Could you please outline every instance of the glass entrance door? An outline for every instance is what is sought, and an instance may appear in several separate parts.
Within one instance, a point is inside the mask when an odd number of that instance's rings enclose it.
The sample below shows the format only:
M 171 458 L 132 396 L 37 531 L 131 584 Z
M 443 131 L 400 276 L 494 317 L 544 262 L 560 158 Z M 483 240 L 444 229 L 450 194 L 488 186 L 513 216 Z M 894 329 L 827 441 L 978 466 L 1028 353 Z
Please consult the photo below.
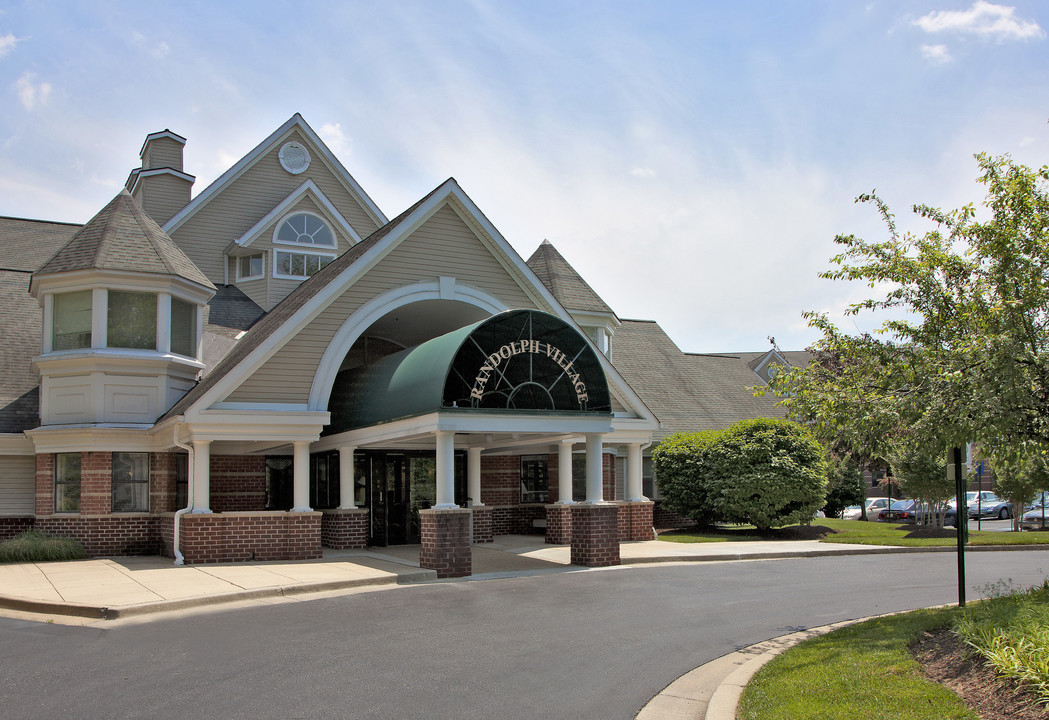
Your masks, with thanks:
M 421 539 L 419 511 L 433 506 L 436 501 L 436 464 L 434 452 L 393 452 L 369 451 L 364 454 L 362 468 L 367 476 L 367 502 L 370 513 L 369 545 L 382 547 L 387 545 L 418 544 Z M 456 487 L 456 499 L 465 494 L 465 455 L 457 453 L 455 465 Z

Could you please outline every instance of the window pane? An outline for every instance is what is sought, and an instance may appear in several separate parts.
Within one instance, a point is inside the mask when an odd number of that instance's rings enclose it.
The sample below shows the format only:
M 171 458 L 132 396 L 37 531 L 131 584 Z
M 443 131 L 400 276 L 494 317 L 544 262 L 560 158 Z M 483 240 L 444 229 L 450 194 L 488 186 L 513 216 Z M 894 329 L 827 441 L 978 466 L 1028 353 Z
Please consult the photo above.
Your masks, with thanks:
M 263 276 L 263 257 L 260 253 L 254 255 L 238 257 L 238 274 L 240 279 Z
M 108 292 L 107 339 L 107 347 L 143 349 L 156 349 L 157 309 L 157 296 L 153 293 L 114 291 Z
M 148 453 L 113 453 L 112 462 L 112 481 L 111 488 L 113 512 L 148 512 L 148 492 L 149 488 L 148 467 Z
M 546 456 L 521 456 L 521 503 L 548 503 L 548 469 Z
M 52 350 L 60 350 L 91 347 L 91 316 L 92 290 L 57 294 L 54 296 Z
M 171 316 L 170 335 L 171 351 L 185 356 L 196 357 L 196 305 L 172 297 L 171 304 Z
M 80 488 L 81 458 L 80 453 L 64 453 L 55 455 L 55 513 L 74 513 L 80 511 Z
M 297 276 L 305 276 L 305 256 L 301 254 L 295 254 L 291 256 L 291 274 Z
M 277 260 L 277 273 L 284 275 L 291 275 L 291 254 L 286 252 L 276 252 Z

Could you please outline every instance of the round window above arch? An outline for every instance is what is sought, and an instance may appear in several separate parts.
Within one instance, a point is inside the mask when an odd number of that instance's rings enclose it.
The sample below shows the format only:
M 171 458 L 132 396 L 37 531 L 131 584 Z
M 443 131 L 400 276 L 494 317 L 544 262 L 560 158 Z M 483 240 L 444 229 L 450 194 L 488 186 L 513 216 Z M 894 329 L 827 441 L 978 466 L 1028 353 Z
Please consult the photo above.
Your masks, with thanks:
M 288 142 L 283 145 L 280 150 L 278 155 L 280 163 L 285 170 L 292 174 L 300 174 L 305 171 L 309 167 L 311 159 L 310 155 L 306 147 L 300 143 L 296 142 Z
M 328 225 L 317 216 L 310 213 L 302 212 L 292 214 L 283 220 L 278 226 L 274 236 L 274 241 L 280 243 L 328 247 L 335 247 L 335 237 Z

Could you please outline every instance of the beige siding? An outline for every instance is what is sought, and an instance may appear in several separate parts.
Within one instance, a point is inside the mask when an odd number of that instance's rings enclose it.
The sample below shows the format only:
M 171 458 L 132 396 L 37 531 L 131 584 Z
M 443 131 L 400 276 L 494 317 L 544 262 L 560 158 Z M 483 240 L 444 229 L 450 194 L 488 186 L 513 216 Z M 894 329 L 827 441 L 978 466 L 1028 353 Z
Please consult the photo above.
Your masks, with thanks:
M 258 402 L 305 403 L 320 359 L 335 333 L 345 320 L 365 302 L 385 291 L 419 282 L 433 281 L 442 276 L 453 276 L 460 283 L 481 289 L 499 298 L 511 308 L 537 308 L 535 304 L 472 231 L 452 209 L 446 205 L 411 235 L 406 238 L 363 278 L 333 303 L 251 377 L 229 396 L 229 401 Z
M 136 198 L 153 220 L 159 224 L 163 224 L 189 203 L 191 191 L 191 185 L 188 181 L 170 174 L 153 175 L 139 178 L 139 191 Z
M 295 131 L 285 141 L 297 141 L 309 148 L 311 159 L 309 170 L 299 175 L 288 174 L 279 164 L 278 154 L 282 141 L 170 235 L 212 282 L 221 283 L 223 250 L 233 241 L 239 238 L 305 181 L 311 178 L 362 238 L 372 233 L 377 227 L 356 196 L 347 190 L 325 163 L 321 154 L 305 137 Z
M 151 169 L 168 167 L 179 171 L 183 171 L 183 145 L 171 138 L 165 137 L 152 140 L 147 145 L 143 159 L 143 169 Z
M 0 456 L 0 515 L 31 515 L 35 513 L 35 456 L 31 455 L 20 456 Z

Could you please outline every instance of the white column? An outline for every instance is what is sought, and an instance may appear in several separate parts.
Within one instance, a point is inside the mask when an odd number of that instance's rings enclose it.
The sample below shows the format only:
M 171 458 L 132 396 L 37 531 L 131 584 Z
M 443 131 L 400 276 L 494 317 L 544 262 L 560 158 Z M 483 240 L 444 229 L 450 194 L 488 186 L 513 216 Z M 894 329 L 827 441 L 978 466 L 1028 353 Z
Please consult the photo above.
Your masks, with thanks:
M 641 501 L 646 499 L 643 495 L 642 470 L 642 455 L 640 443 L 632 443 L 627 446 L 626 477 L 626 487 L 628 500 L 633 501 Z
M 107 319 L 108 311 L 108 292 L 106 288 L 94 288 L 92 291 L 92 348 L 103 348 L 107 347 L 108 341 L 107 335 L 108 331 Z
M 602 454 L 602 435 L 598 433 L 587 433 L 586 438 L 586 503 L 598 503 L 603 501 L 602 465 L 603 461 Z
M 454 503 L 454 433 L 449 431 L 436 431 L 436 504 L 435 509 L 447 509 L 459 507 Z
M 470 447 L 467 452 L 468 454 L 467 475 L 468 479 L 468 495 L 474 507 L 482 506 L 481 495 L 481 447 Z
M 210 440 L 193 440 L 193 466 L 192 471 L 193 493 L 193 513 L 211 513 L 210 506 Z
M 42 353 L 50 353 L 53 349 L 54 323 L 54 293 L 46 293 L 43 299 L 43 321 L 42 344 Z M 41 393 L 41 401 L 43 398 L 43 393 Z
M 345 446 L 339 448 L 340 458 L 340 509 L 355 509 L 355 484 L 353 455 L 355 450 L 355 446 Z
M 159 352 L 166 353 L 170 352 L 171 339 L 170 336 L 171 314 L 171 293 L 162 292 L 157 294 L 157 315 L 156 338 L 156 348 Z
M 559 445 L 558 460 L 558 490 L 559 504 L 571 504 L 574 502 L 573 497 L 573 471 L 572 452 L 573 442 L 570 440 L 562 440 Z
M 292 512 L 311 512 L 309 505 L 309 441 L 294 441 L 293 468 L 293 505 Z

